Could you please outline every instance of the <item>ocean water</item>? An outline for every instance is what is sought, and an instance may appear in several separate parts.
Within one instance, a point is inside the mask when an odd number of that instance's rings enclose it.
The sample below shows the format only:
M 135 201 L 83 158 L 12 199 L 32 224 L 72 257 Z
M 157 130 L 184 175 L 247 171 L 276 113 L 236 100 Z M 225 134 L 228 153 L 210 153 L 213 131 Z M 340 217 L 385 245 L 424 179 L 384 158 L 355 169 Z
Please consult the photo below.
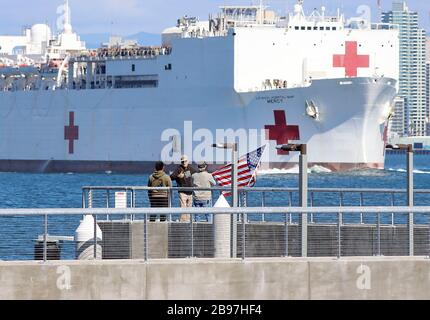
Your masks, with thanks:
M 123 175 L 107 173 L 103 174 L 40 174 L 0 173 L 0 208 L 82 208 L 82 186 L 145 186 L 149 175 Z M 392 188 L 401 189 L 406 187 L 406 155 L 388 155 L 386 161 L 386 170 L 368 170 L 340 173 L 332 173 L 320 168 L 312 168 L 309 177 L 309 188 Z M 43 217 L 0 217 L 0 260 L 24 260 L 33 258 L 34 239 L 43 234 Z M 289 172 L 266 172 L 258 176 L 257 187 L 281 187 L 296 188 L 298 184 L 298 176 L 293 170 Z M 285 206 L 298 204 L 297 194 L 283 194 L 269 193 L 264 196 L 257 193 L 247 196 L 248 206 L 261 206 L 263 202 L 267 206 Z M 341 198 L 341 194 L 313 194 L 310 200 L 313 206 L 339 206 L 341 200 L 343 205 L 358 205 L 360 198 L 360 194 L 346 194 Z M 52 235 L 60 235 L 73 236 L 76 229 L 79 224 L 80 217 L 51 217 L 48 224 L 48 233 Z M 414 173 L 415 189 L 430 189 L 430 156 L 418 155 L 414 158 L 415 168 Z M 406 205 L 405 195 L 378 194 L 364 194 L 365 205 Z M 63 246 L 62 258 L 69 259 L 74 259 L 74 245 L 70 243 Z M 430 205 L 430 195 L 416 195 L 415 200 L 417 205 Z M 313 217 L 315 222 L 334 222 L 335 217 L 326 216 L 322 217 L 317 216 Z M 416 216 L 416 223 L 430 223 L 429 219 L 425 216 Z M 369 214 L 364 217 L 365 223 L 375 223 L 375 215 Z M 406 215 L 395 216 L 395 223 L 406 223 Z M 389 223 L 393 216 L 386 215 L 382 217 L 382 223 Z M 147 197 L 142 195 L 140 201 L 141 206 L 147 206 Z M 345 222 L 356 222 L 357 216 L 351 217 L 345 216 Z M 275 220 L 280 217 L 265 217 L 266 220 Z M 259 215 L 251 218 L 256 220 L 261 219 Z M 299 218 L 292 216 L 293 220 Z
M 82 204 L 82 186 L 146 186 L 148 175 L 92 174 L 34 174 L 12 173 L 0 173 L 0 208 L 80 208 Z M 367 170 L 339 173 L 331 173 L 324 170 L 319 172 L 317 168 L 313 168 L 309 176 L 309 188 L 405 188 L 406 174 L 406 166 L 405 155 L 388 155 L 386 162 L 386 170 Z M 259 175 L 256 187 L 284 187 L 295 188 L 298 184 L 298 176 L 295 169 L 292 173 L 274 172 Z M 415 156 L 414 163 L 414 173 L 415 189 L 430 189 L 430 156 Z

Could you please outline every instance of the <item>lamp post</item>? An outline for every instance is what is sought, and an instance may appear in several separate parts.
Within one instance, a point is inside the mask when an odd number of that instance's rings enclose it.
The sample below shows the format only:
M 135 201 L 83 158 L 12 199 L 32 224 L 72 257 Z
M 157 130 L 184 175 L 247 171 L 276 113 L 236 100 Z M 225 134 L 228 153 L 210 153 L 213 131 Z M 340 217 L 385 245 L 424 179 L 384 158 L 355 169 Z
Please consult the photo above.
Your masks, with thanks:
M 413 146 L 409 144 L 410 145 L 399 144 L 401 145 L 387 145 L 385 149 L 392 150 L 402 150 L 406 151 L 407 175 L 407 204 L 410 208 L 414 206 L 414 178 L 413 174 L 414 162 L 414 155 Z M 408 217 L 408 233 L 409 255 L 414 257 L 414 214 L 409 212 Z
M 283 151 L 294 152 L 300 152 L 299 165 L 299 205 L 303 208 L 307 208 L 308 204 L 308 176 L 307 145 L 305 144 L 289 144 L 285 145 L 281 145 L 276 148 Z M 302 213 L 300 222 L 301 228 L 301 253 L 302 257 L 307 257 L 307 251 L 308 215 Z
M 237 209 L 238 205 L 238 182 L 237 178 L 238 172 L 238 143 L 220 143 L 218 144 L 213 144 L 212 147 L 217 148 L 224 149 L 228 149 L 232 150 L 232 170 L 231 177 L 232 181 L 231 185 L 232 199 L 232 207 Z M 231 235 L 232 239 L 231 244 L 231 258 L 237 258 L 237 214 L 233 214 L 231 217 Z

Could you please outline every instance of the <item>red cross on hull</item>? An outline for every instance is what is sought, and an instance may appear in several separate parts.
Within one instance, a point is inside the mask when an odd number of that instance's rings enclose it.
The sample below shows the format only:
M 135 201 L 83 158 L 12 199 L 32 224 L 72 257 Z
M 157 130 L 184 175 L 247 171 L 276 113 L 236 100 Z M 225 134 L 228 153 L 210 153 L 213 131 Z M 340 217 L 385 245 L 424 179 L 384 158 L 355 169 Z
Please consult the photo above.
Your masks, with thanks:
M 75 140 L 79 140 L 79 126 L 75 126 L 74 120 L 74 112 L 69 112 L 69 125 L 65 126 L 64 135 L 64 139 L 69 141 L 69 154 L 74 154 L 74 142 Z
M 370 60 L 369 55 L 358 55 L 357 42 L 353 41 L 346 41 L 345 46 L 346 44 L 345 55 L 333 55 L 333 67 L 338 68 L 345 68 L 345 77 L 357 77 L 358 72 L 358 68 L 369 68 Z
M 265 125 L 266 135 L 266 139 L 276 141 L 277 145 L 288 144 L 292 140 L 300 140 L 299 126 L 295 125 L 287 125 L 285 110 L 274 110 L 275 121 L 275 125 Z M 277 151 L 278 155 L 289 155 L 289 152 L 280 150 Z

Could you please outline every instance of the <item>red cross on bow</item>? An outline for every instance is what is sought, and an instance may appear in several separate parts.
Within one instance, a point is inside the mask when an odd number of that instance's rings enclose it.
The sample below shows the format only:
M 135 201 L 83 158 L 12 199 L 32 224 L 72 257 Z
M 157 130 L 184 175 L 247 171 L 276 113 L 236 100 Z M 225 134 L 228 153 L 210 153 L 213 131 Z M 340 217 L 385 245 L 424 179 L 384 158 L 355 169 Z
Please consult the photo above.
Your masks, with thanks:
M 266 135 L 266 139 L 276 141 L 277 145 L 281 145 L 288 144 L 290 140 L 300 140 L 299 126 L 295 125 L 287 125 L 285 110 L 274 110 L 275 121 L 275 125 L 265 125 Z M 278 155 L 288 155 L 290 152 L 278 150 Z
M 79 140 L 79 126 L 75 126 L 74 119 L 74 112 L 69 112 L 69 125 L 65 126 L 64 135 L 64 139 L 69 141 L 69 154 L 73 154 L 74 152 L 74 142 L 75 140 Z
M 357 46 L 357 42 L 349 41 L 345 42 L 346 47 L 345 51 L 345 55 L 333 55 L 333 67 L 345 68 L 345 77 L 357 77 L 358 68 L 369 68 L 369 64 L 370 56 L 368 55 L 358 55 Z

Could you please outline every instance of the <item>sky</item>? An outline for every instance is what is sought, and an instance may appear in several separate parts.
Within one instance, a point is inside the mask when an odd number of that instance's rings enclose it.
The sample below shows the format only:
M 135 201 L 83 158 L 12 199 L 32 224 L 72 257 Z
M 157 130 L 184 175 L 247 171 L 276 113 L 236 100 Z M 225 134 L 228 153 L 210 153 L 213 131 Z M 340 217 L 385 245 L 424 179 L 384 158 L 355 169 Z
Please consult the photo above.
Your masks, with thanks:
M 161 33 L 163 29 L 175 25 L 177 19 L 185 14 L 198 17 L 202 20 L 207 20 L 208 14 L 217 12 L 218 5 L 245 5 L 258 3 L 258 0 L 70 0 L 73 27 L 79 34 L 104 33 L 123 35 L 130 35 L 138 32 Z M 57 7 L 62 4 L 64 0 L 0 0 L 1 5 L 0 16 L 0 34 L 20 34 L 23 26 L 38 23 L 47 23 L 55 28 L 57 19 Z M 347 17 L 358 16 L 357 9 L 360 5 L 367 5 L 371 7 L 373 17 L 371 21 L 377 22 L 378 12 L 377 0 L 305 0 L 305 9 L 308 14 L 315 8 L 319 8 L 324 5 L 327 9 L 327 13 L 335 14 L 340 7 Z M 410 10 L 418 11 L 420 15 L 420 25 L 430 33 L 430 0 L 407 0 Z M 287 10 L 291 11 L 297 0 L 265 0 L 264 3 L 279 13 L 284 15 Z M 391 9 L 392 0 L 380 0 L 383 10 Z

